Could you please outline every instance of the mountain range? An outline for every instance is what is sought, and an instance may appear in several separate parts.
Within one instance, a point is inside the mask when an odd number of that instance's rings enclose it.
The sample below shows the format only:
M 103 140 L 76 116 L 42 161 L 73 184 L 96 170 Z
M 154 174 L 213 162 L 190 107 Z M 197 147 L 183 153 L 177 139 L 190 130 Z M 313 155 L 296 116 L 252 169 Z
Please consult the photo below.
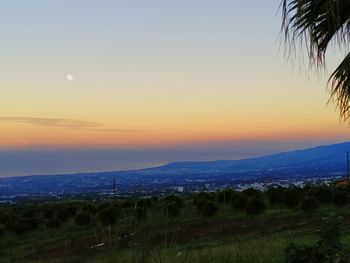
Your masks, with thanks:
M 20 196 L 36 196 L 90 193 L 107 193 L 113 191 L 113 182 L 115 179 L 118 192 L 159 191 L 164 188 L 179 187 L 194 187 L 205 184 L 221 185 L 251 183 L 267 179 L 271 182 L 282 180 L 305 180 L 309 178 L 333 178 L 345 175 L 347 168 L 346 157 L 350 147 L 350 142 L 328 145 L 259 157 L 239 160 L 227 160 L 183 162 L 170 163 L 162 166 L 137 170 L 70 174 L 39 176 L 32 176 L 0 178 L 0 199 L 12 198 Z

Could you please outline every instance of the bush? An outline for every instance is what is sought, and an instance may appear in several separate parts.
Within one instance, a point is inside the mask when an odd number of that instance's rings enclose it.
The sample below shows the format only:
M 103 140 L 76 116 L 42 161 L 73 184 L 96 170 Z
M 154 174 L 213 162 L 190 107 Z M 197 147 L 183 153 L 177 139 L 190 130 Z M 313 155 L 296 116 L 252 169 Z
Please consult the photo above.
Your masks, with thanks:
M 67 213 L 70 218 L 74 217 L 77 213 L 78 209 L 78 205 L 74 204 L 70 204 L 66 206 L 65 209 Z
M 232 201 L 232 206 L 237 209 L 244 209 L 248 201 L 248 199 L 245 195 L 241 194 L 239 194 L 239 196 L 233 200 Z
M 338 207 L 346 205 L 349 201 L 349 194 L 347 192 L 343 191 L 337 191 L 339 192 L 335 192 L 333 196 L 333 204 L 336 206 L 340 206 Z
M 54 217 L 49 219 L 46 224 L 47 227 L 50 228 L 58 228 L 61 224 L 61 220 L 60 222 L 58 218 L 54 216 Z
M 197 204 L 197 208 L 198 212 L 199 212 L 205 216 L 213 216 L 216 212 L 218 209 L 218 208 L 213 201 L 208 200 L 204 199 L 201 199 Z
M 320 187 L 316 187 L 312 188 L 310 192 L 312 196 L 314 196 L 320 203 L 324 203 L 331 202 L 333 197 L 333 192 L 331 188 L 327 186 L 318 186 Z
M 217 196 L 218 202 L 223 203 L 230 203 L 233 198 L 234 200 L 234 198 L 236 194 L 236 192 L 231 189 L 226 189 L 222 191 L 217 194 Z
M 259 199 L 255 197 L 254 197 L 248 201 L 246 205 L 246 213 L 249 215 L 258 215 L 262 213 L 263 213 L 266 208 L 265 204 Z
M 148 209 L 151 208 L 152 204 L 152 199 L 150 198 L 141 198 L 143 199 L 139 199 L 136 204 L 137 207 L 148 208 Z
M 306 213 L 310 213 L 314 212 L 314 210 L 318 208 L 319 204 L 318 205 L 318 200 L 314 197 L 307 197 L 302 201 L 301 205 L 301 209 Z
M 172 217 L 176 217 L 178 216 L 180 212 L 180 208 L 179 208 L 177 203 L 173 201 L 167 203 L 164 210 L 167 215 Z
M 200 193 L 199 193 L 195 195 L 194 194 L 193 200 L 193 204 L 196 205 L 197 205 L 198 202 L 202 200 L 214 201 L 214 200 L 213 196 L 207 193 L 203 192 L 202 192 Z
M 0 214 L 0 224 L 4 224 L 5 225 L 11 220 L 10 216 L 7 212 L 3 211 L 1 211 Z
M 135 214 L 136 212 L 136 219 L 138 220 L 142 220 L 146 219 L 148 213 L 148 209 L 145 207 L 136 207 Z
M 243 189 L 242 194 L 248 197 L 251 197 L 256 196 L 260 194 L 260 191 L 254 188 L 248 188 L 244 190 Z
M 75 217 L 75 219 L 74 220 L 77 225 L 86 226 L 84 225 L 89 225 L 91 222 L 91 215 L 85 212 L 79 212 Z
M 344 232 L 341 226 L 341 220 L 337 217 L 333 217 L 328 220 L 322 227 L 320 234 L 319 240 L 315 244 L 306 246 L 300 246 L 293 244 L 288 245 L 284 252 L 284 263 L 319 263 L 323 262 L 328 263 L 341 263 L 350 262 L 350 258 L 349 251 L 345 248 L 341 242 L 341 238 Z
M 170 195 L 166 197 L 165 196 L 164 200 L 166 204 L 172 202 L 176 202 L 179 208 L 182 208 L 184 205 L 183 200 L 179 197 L 174 195 Z
M 98 213 L 98 215 L 100 222 L 104 225 L 111 225 L 116 223 L 116 214 L 114 210 L 114 209 L 110 208 L 106 208 Z
M 269 203 L 272 205 L 279 204 L 283 203 L 283 196 L 285 189 L 279 186 L 277 187 L 269 187 L 266 193 L 268 197 Z
M 25 227 L 23 223 L 18 219 L 16 219 L 12 220 L 7 226 L 7 229 L 12 232 L 18 235 L 21 235 L 25 233 L 27 229 Z
M 59 210 L 58 208 L 57 214 L 57 218 L 62 222 L 66 222 L 70 217 L 70 215 L 67 210 L 63 207 L 62 206 Z
M 0 236 L 2 236 L 5 232 L 5 226 L 1 224 L 0 225 Z
M 284 191 L 283 196 L 283 203 L 289 208 L 293 208 L 299 205 L 299 197 L 297 191 L 294 189 L 288 189 Z
M 43 209 L 43 214 L 45 219 L 51 219 L 55 216 L 55 212 L 52 208 L 46 207 Z

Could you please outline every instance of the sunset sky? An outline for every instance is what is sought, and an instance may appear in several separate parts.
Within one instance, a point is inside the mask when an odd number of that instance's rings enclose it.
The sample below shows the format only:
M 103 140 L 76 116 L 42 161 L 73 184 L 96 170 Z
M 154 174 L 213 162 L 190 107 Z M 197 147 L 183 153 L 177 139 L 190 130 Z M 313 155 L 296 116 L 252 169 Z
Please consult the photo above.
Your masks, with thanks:
M 327 76 L 339 62 L 342 53 L 334 49 L 327 55 L 328 73 L 308 72 L 308 65 L 303 65 L 302 58 L 288 60 L 281 44 L 280 27 L 279 0 L 261 1 L 215 0 L 178 0 L 174 1 L 154 0 L 100 0 L 20 1 L 1 1 L 0 16 L 0 90 L 0 176 L 135 168 L 178 160 L 202 160 L 246 157 L 321 144 L 349 140 L 349 125 L 340 121 L 334 104 L 327 105 L 329 94 L 326 89 Z

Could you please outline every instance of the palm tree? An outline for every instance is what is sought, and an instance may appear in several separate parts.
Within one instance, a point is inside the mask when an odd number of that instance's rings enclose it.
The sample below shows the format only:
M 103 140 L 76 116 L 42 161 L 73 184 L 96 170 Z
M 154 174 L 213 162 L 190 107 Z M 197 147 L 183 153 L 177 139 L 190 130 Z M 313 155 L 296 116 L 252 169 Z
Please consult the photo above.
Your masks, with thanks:
M 282 0 L 281 6 L 283 15 L 282 30 L 285 37 L 286 44 L 291 45 L 293 48 L 297 40 L 301 40 L 302 43 L 306 44 L 310 62 L 317 67 L 325 65 L 325 55 L 327 50 L 332 43 L 342 47 L 348 48 L 350 37 L 350 0 Z M 350 117 L 350 51 L 344 59 L 331 75 L 328 81 L 331 93 L 330 99 L 335 102 L 340 111 L 340 116 L 343 121 Z

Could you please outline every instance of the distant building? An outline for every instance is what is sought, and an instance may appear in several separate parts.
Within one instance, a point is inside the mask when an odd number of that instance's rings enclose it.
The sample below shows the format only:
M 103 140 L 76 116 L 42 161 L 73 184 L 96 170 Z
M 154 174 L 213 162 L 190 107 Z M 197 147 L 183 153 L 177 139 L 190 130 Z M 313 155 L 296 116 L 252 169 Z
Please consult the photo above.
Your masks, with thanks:
M 177 191 L 178 189 L 178 192 L 182 192 L 180 193 L 184 192 L 184 187 L 178 187 Z

